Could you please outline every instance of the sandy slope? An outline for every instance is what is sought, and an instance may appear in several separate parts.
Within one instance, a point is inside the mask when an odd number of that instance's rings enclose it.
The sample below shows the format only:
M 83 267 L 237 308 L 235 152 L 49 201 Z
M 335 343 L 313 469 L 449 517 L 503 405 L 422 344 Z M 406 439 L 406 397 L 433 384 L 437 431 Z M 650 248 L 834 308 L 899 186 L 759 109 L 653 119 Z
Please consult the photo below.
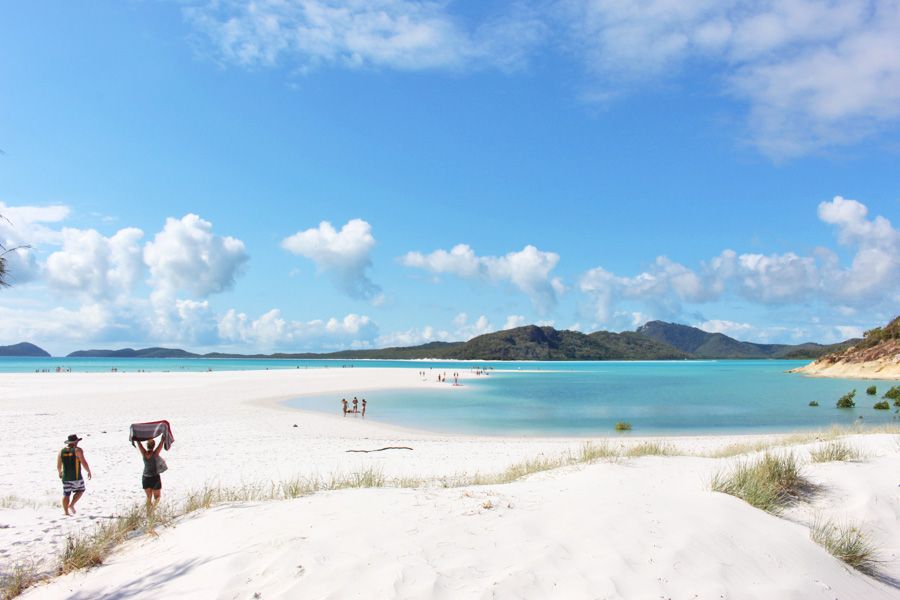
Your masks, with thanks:
M 373 489 L 330 492 L 290 501 L 223 506 L 188 517 L 156 538 L 140 537 L 123 546 L 100 568 L 63 577 L 27 593 L 26 598 L 207 597 L 401 598 L 538 597 L 589 598 L 898 598 L 898 588 L 848 570 L 809 540 L 807 527 L 818 514 L 866 522 L 884 552 L 886 576 L 900 579 L 897 556 L 900 551 L 900 449 L 893 435 L 851 437 L 851 442 L 867 448 L 867 461 L 807 466 L 807 473 L 822 486 L 818 496 L 779 519 L 707 488 L 710 473 L 728 464 L 730 459 L 651 457 L 562 469 L 504 485 L 459 488 Z M 298 412 L 272 406 L 272 401 L 312 393 L 383 388 L 438 386 L 402 370 L 328 370 L 182 374 L 21 374 L 0 376 L 0 434 L 6 442 L 0 498 L 16 493 L 29 503 L 0 511 L 0 565 L 23 555 L 39 558 L 59 549 L 67 532 L 87 528 L 139 498 L 140 457 L 125 441 L 129 422 L 164 417 L 172 419 L 178 440 L 170 455 L 165 494 L 176 497 L 208 480 L 228 485 L 281 479 L 299 474 L 349 473 L 373 465 L 390 476 L 435 476 L 498 471 L 514 461 L 578 448 L 583 440 L 466 437 L 411 432 L 359 420 Z M 64 519 L 55 505 L 58 483 L 52 461 L 62 439 L 71 431 L 91 435 L 82 443 L 96 473 L 77 518 Z M 679 448 L 699 451 L 731 442 L 732 437 L 675 439 Z M 415 451 L 346 454 L 346 448 L 410 445 Z M 444 388 L 448 394 L 465 393 L 465 388 Z
M 842 378 L 900 380 L 900 363 L 895 359 L 889 360 L 879 360 L 863 362 L 846 362 L 842 361 L 836 362 L 816 361 L 802 367 L 790 371 L 810 376 Z

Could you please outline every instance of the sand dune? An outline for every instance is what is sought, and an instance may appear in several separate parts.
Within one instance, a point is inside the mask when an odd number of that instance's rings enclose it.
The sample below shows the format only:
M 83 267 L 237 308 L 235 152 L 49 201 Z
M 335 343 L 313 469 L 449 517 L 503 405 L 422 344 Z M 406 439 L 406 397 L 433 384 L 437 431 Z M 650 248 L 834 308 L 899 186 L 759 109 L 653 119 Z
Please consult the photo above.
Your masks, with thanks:
M 102 567 L 63 576 L 29 591 L 25 598 L 291 598 L 896 598 L 900 544 L 900 448 L 894 435 L 853 435 L 847 440 L 867 453 L 864 462 L 809 464 L 804 469 L 821 491 L 777 518 L 730 496 L 708 491 L 710 474 L 738 460 L 680 456 L 625 459 L 553 470 L 508 484 L 443 488 L 436 484 L 410 489 L 386 488 L 331 491 L 293 500 L 223 505 L 185 517 L 155 537 L 140 536 L 118 548 Z M 409 431 L 373 423 L 280 408 L 275 402 L 301 394 L 425 386 L 413 371 L 371 369 L 178 374 L 21 374 L 0 376 L 0 432 L 9 450 L 0 484 L 0 497 L 21 496 L 0 511 L 0 565 L 28 555 L 38 560 L 59 550 L 68 532 L 86 529 L 139 499 L 140 458 L 125 440 L 129 422 L 164 417 L 172 420 L 178 441 L 169 455 L 164 494 L 174 499 L 206 482 L 237 486 L 301 475 L 347 473 L 374 467 L 388 478 L 411 476 L 431 478 L 500 471 L 514 461 L 578 450 L 584 440 L 451 436 Z M 884 582 L 850 570 L 809 539 L 809 525 L 821 517 L 864 523 L 882 550 Z M 96 474 L 77 518 L 64 519 L 59 508 L 54 455 L 67 433 L 91 434 L 82 444 Z M 680 452 L 702 452 L 744 439 L 748 435 L 668 439 Z M 347 448 L 407 445 L 415 450 L 348 455 Z M 449 394 L 464 393 L 464 388 L 442 387 Z M 793 449 L 803 457 L 810 445 Z

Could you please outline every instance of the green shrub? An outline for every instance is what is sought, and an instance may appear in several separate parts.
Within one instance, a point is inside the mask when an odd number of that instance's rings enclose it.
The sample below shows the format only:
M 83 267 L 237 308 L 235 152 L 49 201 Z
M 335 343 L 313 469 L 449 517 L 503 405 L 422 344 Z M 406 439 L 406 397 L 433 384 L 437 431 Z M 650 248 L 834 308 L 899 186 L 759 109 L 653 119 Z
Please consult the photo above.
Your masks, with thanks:
M 632 430 L 632 426 L 630 423 L 626 422 L 617 422 L 615 425 L 615 430 L 618 431 L 630 431 Z
M 851 408 L 855 407 L 854 398 L 857 390 L 853 390 L 844 395 L 838 400 L 836 404 L 837 408 Z
M 890 406 L 888 402 L 886 401 L 879 401 L 881 402 L 876 402 L 873 406 L 874 409 L 881 410 L 889 410 Z
M 885 393 L 883 397 L 887 399 L 895 400 L 896 401 L 900 401 L 900 386 L 893 386 Z
M 875 385 L 871 385 L 873 386 L 869 386 L 866 390 L 867 395 L 876 395 L 877 391 L 877 389 Z
M 809 402 L 809 406 L 812 407 L 818 407 L 819 405 L 818 401 L 814 400 L 813 400 Z

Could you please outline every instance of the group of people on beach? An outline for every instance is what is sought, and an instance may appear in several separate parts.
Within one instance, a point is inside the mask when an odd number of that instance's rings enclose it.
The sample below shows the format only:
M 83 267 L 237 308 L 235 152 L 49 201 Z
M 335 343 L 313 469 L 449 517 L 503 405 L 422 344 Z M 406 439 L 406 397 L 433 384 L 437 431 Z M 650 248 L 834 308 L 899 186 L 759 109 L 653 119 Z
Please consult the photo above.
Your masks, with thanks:
M 76 434 L 72 434 L 67 437 L 64 448 L 57 455 L 57 471 L 63 487 L 62 506 L 66 517 L 76 514 L 76 505 L 86 491 L 83 473 L 87 474 L 88 480 L 92 479 L 92 472 L 83 450 L 78 445 L 83 439 Z M 160 454 L 164 445 L 151 438 L 145 448 L 141 441 L 136 442 L 143 461 L 142 486 L 146 496 L 146 505 L 148 513 L 152 512 L 160 502 L 162 488 L 161 472 L 167 468 Z
M 349 404 L 346 398 L 341 400 L 343 415 L 345 417 L 349 414 L 361 414 L 362 417 L 365 418 L 367 403 L 366 399 L 364 397 L 361 401 L 354 397 L 352 398 L 352 410 L 349 406 Z

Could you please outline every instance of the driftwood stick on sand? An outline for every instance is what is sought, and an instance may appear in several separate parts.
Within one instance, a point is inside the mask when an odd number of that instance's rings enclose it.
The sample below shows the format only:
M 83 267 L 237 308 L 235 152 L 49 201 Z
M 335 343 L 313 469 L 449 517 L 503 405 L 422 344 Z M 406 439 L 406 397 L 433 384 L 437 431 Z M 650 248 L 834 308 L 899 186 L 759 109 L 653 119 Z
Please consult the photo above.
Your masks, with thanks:
M 413 448 L 405 446 L 389 446 L 381 448 L 372 450 L 368 450 L 354 449 L 344 451 L 346 452 L 367 453 L 374 452 L 378 452 L 386 450 L 413 450 Z

